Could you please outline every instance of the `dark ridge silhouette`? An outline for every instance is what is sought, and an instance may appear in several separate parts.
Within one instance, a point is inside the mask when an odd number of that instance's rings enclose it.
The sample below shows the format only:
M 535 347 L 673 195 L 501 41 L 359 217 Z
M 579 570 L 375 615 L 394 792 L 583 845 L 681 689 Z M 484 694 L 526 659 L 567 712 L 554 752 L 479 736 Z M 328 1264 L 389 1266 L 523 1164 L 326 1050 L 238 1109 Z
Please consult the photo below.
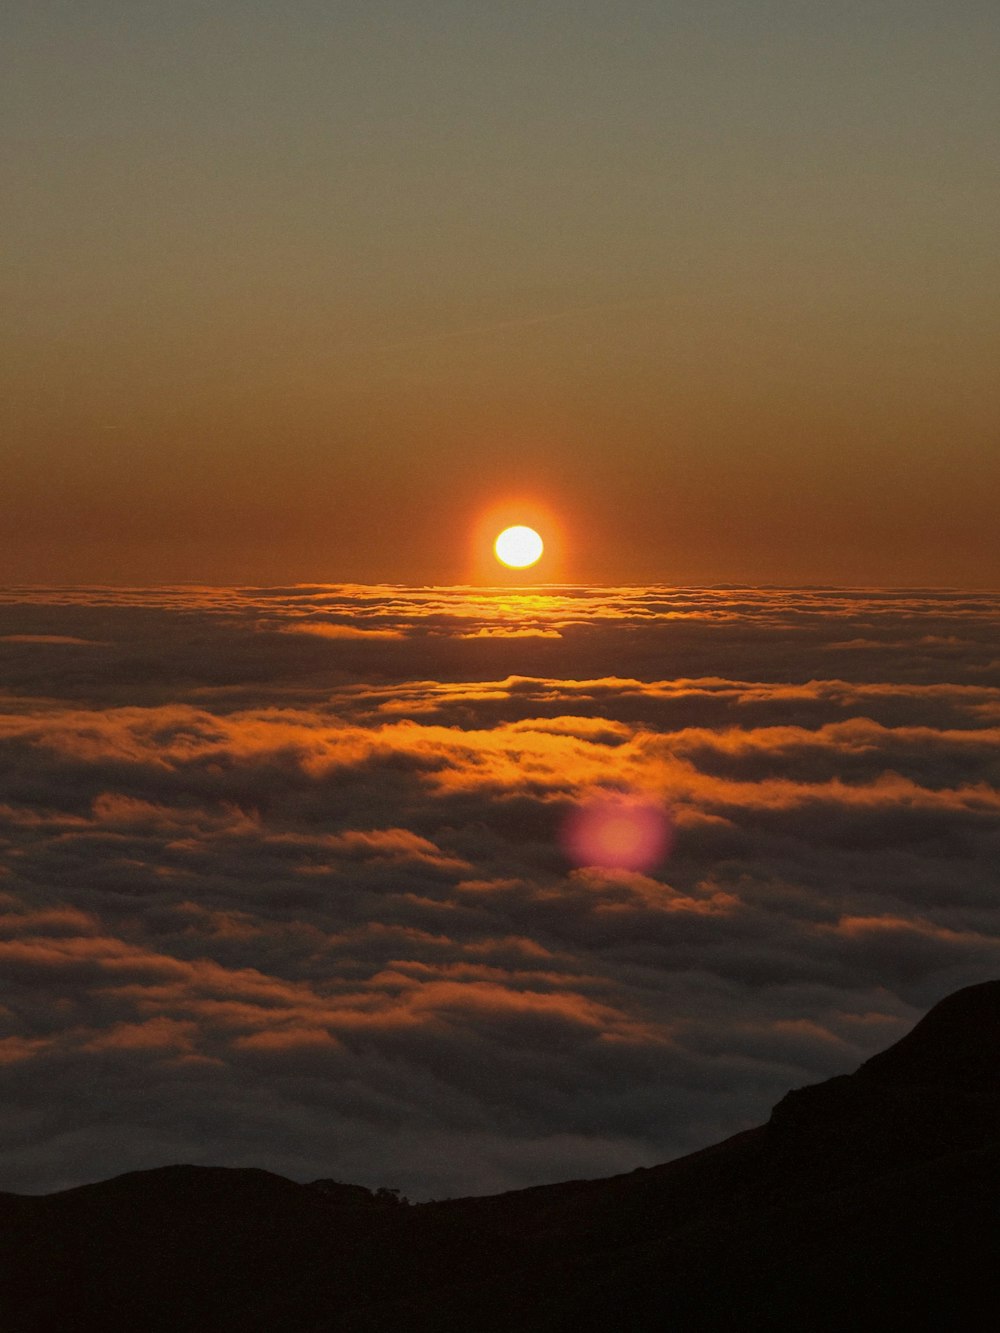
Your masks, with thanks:
M 266 1171 L 170 1166 L 42 1197 L 0 1195 L 0 1333 L 429 1333 L 618 1333 L 849 1333 L 853 1330 L 992 1330 L 1000 1295 L 1000 980 L 961 990 L 940 1003 L 902 1040 L 854 1073 L 788 1093 L 766 1124 L 672 1163 L 607 1179 L 570 1182 L 492 1196 L 407 1206 L 393 1194 L 328 1180 L 298 1185 Z
M 948 1086 L 976 1092 L 1000 1091 L 1000 980 L 965 988 L 945 998 L 924 1017 L 911 1032 L 892 1047 L 868 1060 L 857 1073 L 861 1079 L 905 1086 Z

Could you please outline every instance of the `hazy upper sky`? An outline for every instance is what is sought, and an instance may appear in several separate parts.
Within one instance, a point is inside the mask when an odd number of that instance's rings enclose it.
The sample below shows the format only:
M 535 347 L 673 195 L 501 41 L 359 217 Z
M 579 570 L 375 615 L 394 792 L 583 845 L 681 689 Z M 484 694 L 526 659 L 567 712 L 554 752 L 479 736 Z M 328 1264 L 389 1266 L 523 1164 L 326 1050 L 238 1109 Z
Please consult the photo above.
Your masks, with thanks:
M 10 0 L 2 18 L 5 191 L 4 359 L 0 577 L 8 580 L 462 580 L 470 575 L 470 540 L 486 510 L 523 496 L 560 519 L 560 578 L 998 584 L 997 185 L 1000 19 L 993 0 L 818 2 L 389 0 L 227 0 Z

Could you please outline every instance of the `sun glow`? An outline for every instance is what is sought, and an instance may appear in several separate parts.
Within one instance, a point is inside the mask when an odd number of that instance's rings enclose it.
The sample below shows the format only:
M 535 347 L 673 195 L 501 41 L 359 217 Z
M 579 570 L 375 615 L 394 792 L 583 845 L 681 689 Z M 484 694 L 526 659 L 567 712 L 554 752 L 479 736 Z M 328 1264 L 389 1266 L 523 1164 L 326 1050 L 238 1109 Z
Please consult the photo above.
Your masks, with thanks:
M 515 525 L 507 528 L 499 534 L 494 544 L 494 552 L 500 562 L 512 568 L 525 568 L 536 563 L 543 553 L 544 544 L 538 533 L 532 528 L 521 525 Z

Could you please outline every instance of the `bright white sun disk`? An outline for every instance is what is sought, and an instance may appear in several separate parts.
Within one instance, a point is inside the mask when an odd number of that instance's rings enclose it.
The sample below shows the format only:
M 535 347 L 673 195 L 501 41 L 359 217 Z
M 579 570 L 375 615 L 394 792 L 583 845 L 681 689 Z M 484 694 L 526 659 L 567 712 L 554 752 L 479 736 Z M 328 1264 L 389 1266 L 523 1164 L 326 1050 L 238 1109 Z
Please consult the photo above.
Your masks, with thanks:
M 509 567 L 518 568 L 525 568 L 536 563 L 543 553 L 544 547 L 542 539 L 534 529 L 520 524 L 508 528 L 499 534 L 494 545 L 494 550 L 498 560 Z

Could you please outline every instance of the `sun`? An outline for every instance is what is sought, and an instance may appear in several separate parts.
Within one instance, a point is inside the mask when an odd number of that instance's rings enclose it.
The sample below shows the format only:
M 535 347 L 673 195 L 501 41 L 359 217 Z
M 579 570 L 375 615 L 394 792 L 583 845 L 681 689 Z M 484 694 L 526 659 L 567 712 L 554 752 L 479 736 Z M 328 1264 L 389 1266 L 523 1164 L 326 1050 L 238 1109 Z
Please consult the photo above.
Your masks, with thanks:
M 499 534 L 494 543 L 494 552 L 500 562 L 512 568 L 526 568 L 536 563 L 543 553 L 544 545 L 542 539 L 534 529 L 521 525 L 515 525 L 507 528 Z

